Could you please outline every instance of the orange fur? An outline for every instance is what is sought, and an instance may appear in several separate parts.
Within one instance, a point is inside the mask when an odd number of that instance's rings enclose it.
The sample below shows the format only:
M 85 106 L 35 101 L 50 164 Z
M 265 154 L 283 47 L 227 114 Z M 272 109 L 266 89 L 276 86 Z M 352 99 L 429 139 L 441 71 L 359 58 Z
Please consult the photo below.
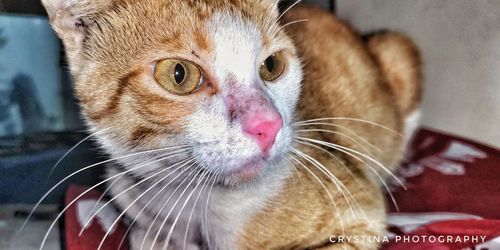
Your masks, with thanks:
M 419 66 L 415 48 L 409 40 L 401 35 L 389 34 L 390 38 L 374 36 L 369 43 L 373 54 L 381 59 L 377 62 L 373 60 L 366 45 L 359 36 L 345 24 L 326 12 L 313 8 L 295 8 L 287 14 L 286 21 L 309 19 L 308 22 L 298 23 L 290 26 L 288 33 L 292 35 L 304 65 L 305 78 L 303 84 L 303 94 L 300 101 L 299 111 L 301 119 L 310 119 L 318 117 L 345 117 L 358 118 L 378 123 L 401 133 L 404 116 L 409 108 L 415 108 L 418 103 L 418 90 L 420 86 Z M 272 200 L 266 208 L 253 218 L 240 238 L 242 249 L 378 249 L 378 244 L 368 242 L 337 244 L 331 244 L 328 237 L 345 235 L 372 236 L 383 235 L 385 220 L 383 196 L 378 184 L 374 183 L 367 165 L 338 152 L 331 151 L 339 160 L 333 159 L 329 154 L 301 144 L 300 149 L 308 153 L 322 163 L 346 186 L 361 207 L 354 210 L 357 217 L 350 213 L 349 206 L 337 187 L 325 174 L 309 165 L 309 169 L 321 180 L 332 195 L 337 207 L 332 207 L 332 203 L 323 188 L 312 174 L 296 163 L 299 173 L 290 179 L 283 191 Z M 382 151 L 372 150 L 368 152 L 391 170 L 401 158 L 402 138 L 378 127 L 351 121 L 334 122 L 352 130 Z M 345 137 L 335 134 L 309 133 L 307 137 L 328 141 L 366 153 L 365 149 Z M 375 44 L 390 39 L 397 39 L 383 44 L 388 51 L 376 51 Z M 390 56 L 396 59 L 404 66 L 390 68 L 395 62 L 385 58 Z M 348 134 L 345 130 L 325 126 L 324 128 Z M 392 80 L 395 75 L 403 78 L 398 81 Z M 388 175 L 375 166 L 380 175 Z M 377 63 L 382 64 L 382 70 Z M 352 174 L 344 168 L 349 168 Z M 389 80 L 387 85 L 386 76 Z
M 367 45 L 370 52 L 386 77 L 394 92 L 397 98 L 397 102 L 403 115 L 408 115 L 416 109 L 421 100 L 422 90 L 422 86 L 420 83 L 422 79 L 420 56 L 418 50 L 410 39 L 401 34 L 393 32 L 376 33 L 368 37 Z

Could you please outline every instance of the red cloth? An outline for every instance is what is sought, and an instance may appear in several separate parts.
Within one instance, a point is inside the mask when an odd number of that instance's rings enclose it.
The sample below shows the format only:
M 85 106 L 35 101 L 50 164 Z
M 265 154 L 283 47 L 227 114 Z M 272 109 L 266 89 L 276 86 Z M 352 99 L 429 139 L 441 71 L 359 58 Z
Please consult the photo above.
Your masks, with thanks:
M 98 247 L 107 230 L 106 226 L 111 225 L 118 214 L 113 208 L 112 203 L 104 208 L 92 221 L 80 237 L 79 234 L 81 229 L 91 215 L 99 209 L 99 205 L 95 207 L 94 206 L 101 195 L 98 191 L 91 191 L 83 196 L 66 211 L 65 216 L 65 241 L 67 250 L 96 250 Z M 127 229 L 121 221 L 118 225 L 111 230 L 111 234 L 105 240 L 101 250 L 116 250 L 118 247 Z M 65 199 L 65 204 L 69 204 L 76 198 L 87 190 L 87 188 L 76 186 L 71 186 L 68 190 Z M 120 250 L 124 250 L 129 249 L 128 241 L 126 238 Z M 106 201 L 98 204 L 103 205 Z
M 404 181 L 407 191 L 394 183 L 393 194 L 400 209 L 396 210 L 395 205 L 391 203 L 388 195 L 388 206 L 391 213 L 389 220 L 391 232 L 399 236 L 392 238 L 390 243 L 384 245 L 384 249 L 392 250 L 401 249 L 462 249 L 466 248 L 489 249 L 500 249 L 500 238 L 492 240 L 500 235 L 500 150 L 465 139 L 425 129 L 421 129 L 411 143 L 408 159 L 396 173 Z M 423 243 L 421 238 L 431 236 L 461 236 L 458 241 L 455 237 L 451 242 Z M 420 242 L 403 242 L 404 235 L 409 236 L 419 236 Z M 461 242 L 466 236 L 484 236 L 478 241 Z

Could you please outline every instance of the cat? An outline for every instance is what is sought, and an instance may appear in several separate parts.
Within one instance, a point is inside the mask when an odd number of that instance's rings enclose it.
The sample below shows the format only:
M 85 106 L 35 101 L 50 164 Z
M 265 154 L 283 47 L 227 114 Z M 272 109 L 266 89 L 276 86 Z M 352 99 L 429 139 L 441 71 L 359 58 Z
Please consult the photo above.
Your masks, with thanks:
M 133 249 L 377 249 L 380 243 L 369 241 L 335 241 L 342 236 L 379 236 L 385 233 L 385 212 L 382 188 L 386 178 L 395 179 L 391 171 L 402 158 L 405 141 L 415 126 L 405 121 L 417 115 L 421 84 L 419 53 L 410 39 L 396 32 L 377 33 L 363 39 L 348 26 L 329 13 L 312 7 L 293 6 L 280 13 L 277 0 L 43 0 L 53 28 L 63 41 L 85 120 L 91 132 L 113 163 L 106 166 L 107 175 L 103 178 L 112 201 L 129 221 L 129 241 Z

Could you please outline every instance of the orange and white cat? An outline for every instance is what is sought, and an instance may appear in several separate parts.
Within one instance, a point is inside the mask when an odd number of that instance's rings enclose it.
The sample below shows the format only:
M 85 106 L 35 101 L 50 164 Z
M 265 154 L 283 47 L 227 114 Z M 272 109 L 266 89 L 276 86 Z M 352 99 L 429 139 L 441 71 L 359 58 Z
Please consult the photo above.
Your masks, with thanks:
M 420 96 L 420 68 L 417 50 L 409 39 L 396 33 L 376 34 L 363 40 L 347 26 L 331 15 L 318 9 L 303 7 L 290 8 L 281 16 L 274 0 L 43 0 L 54 28 L 64 42 L 79 99 L 88 125 L 102 147 L 115 161 L 106 167 L 111 198 L 131 223 L 129 241 L 134 249 L 377 249 L 378 243 L 369 241 L 331 241 L 340 236 L 378 236 L 384 234 L 385 212 L 381 184 L 402 157 L 404 121 L 416 111 Z

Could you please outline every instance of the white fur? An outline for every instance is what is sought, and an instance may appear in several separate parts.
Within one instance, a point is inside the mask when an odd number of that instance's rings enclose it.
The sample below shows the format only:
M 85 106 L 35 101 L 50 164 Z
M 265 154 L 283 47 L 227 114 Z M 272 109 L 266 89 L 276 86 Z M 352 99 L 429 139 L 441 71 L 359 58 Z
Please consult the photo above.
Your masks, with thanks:
M 225 91 L 233 87 L 228 84 L 238 84 L 250 86 L 256 82 L 261 83 L 261 88 L 269 97 L 283 118 L 284 126 L 278 135 L 271 152 L 271 158 L 286 155 L 287 147 L 291 143 L 292 133 L 291 124 L 296 103 L 298 99 L 302 77 L 299 60 L 295 59 L 288 62 L 288 69 L 283 76 L 273 83 L 266 84 L 260 79 L 258 71 L 261 64 L 271 53 L 277 52 L 278 48 L 274 48 L 270 51 L 263 51 L 260 31 L 252 24 L 225 13 L 218 13 L 208 22 L 207 26 L 215 45 L 213 56 L 213 68 L 221 88 Z M 260 149 L 254 141 L 244 135 L 241 128 L 241 124 L 232 127 L 228 121 L 227 108 L 222 98 L 223 94 L 200 104 L 200 110 L 189 117 L 188 138 L 201 142 L 210 142 L 195 149 L 196 155 L 199 161 L 208 164 L 208 168 L 218 171 L 230 170 L 239 166 L 253 156 L 258 155 Z M 256 212 L 264 206 L 269 197 L 278 193 L 288 173 L 288 169 L 279 169 L 283 166 L 268 166 L 263 177 L 255 182 L 236 189 L 217 188 L 214 193 L 210 205 L 209 226 L 210 230 L 203 233 L 212 239 L 210 249 L 236 249 L 235 242 L 237 236 L 243 229 L 248 219 Z

